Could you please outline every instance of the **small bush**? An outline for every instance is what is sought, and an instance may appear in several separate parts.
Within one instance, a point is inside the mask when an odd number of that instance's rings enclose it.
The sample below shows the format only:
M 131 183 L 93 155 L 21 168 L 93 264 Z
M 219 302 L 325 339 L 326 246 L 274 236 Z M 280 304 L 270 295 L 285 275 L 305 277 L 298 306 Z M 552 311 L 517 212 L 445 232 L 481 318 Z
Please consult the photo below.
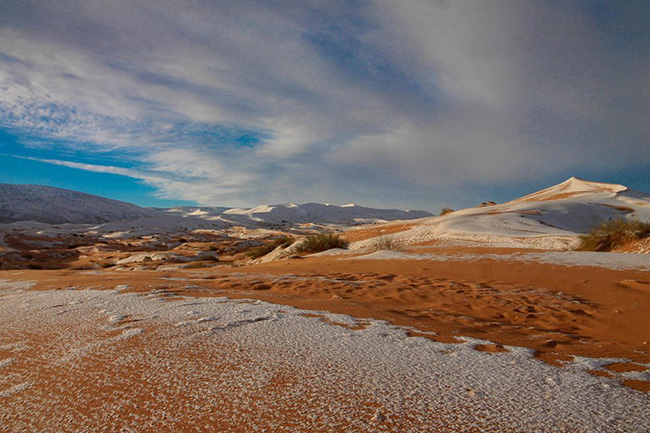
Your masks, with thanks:
M 635 220 L 616 219 L 605 221 L 593 229 L 588 233 L 580 236 L 580 243 L 577 249 L 584 251 L 610 251 L 631 240 L 640 239 L 650 236 L 650 224 Z
M 445 207 L 443 208 L 442 208 L 439 215 L 442 216 L 449 214 L 454 212 L 455 211 L 451 208 L 449 207 Z
M 286 248 L 294 243 L 294 239 L 287 237 L 283 237 L 272 240 L 272 241 L 261 246 L 252 248 L 247 251 L 246 255 L 254 259 L 265 256 L 274 250 L 279 246 Z
M 212 254 L 211 255 L 209 251 L 202 254 L 200 254 L 197 258 L 197 260 L 204 261 L 219 261 L 219 257 Z
M 376 251 L 385 250 L 398 250 L 402 248 L 395 240 L 393 236 L 387 235 L 377 237 L 373 240 L 372 249 Z
M 297 247 L 297 252 L 308 252 L 310 253 L 323 251 L 336 248 L 348 248 L 348 242 L 343 239 L 338 235 L 330 233 L 323 233 L 309 236 Z
M 195 269 L 208 267 L 208 266 L 205 262 L 199 261 L 195 261 L 183 266 L 183 268 L 188 269 Z

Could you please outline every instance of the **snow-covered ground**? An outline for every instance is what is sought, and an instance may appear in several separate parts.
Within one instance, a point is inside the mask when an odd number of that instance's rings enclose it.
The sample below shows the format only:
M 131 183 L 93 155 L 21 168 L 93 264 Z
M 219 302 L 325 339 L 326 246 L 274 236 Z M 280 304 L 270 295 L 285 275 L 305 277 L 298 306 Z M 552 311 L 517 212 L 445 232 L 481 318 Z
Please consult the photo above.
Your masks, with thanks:
M 167 301 L 156 295 L 120 294 L 122 286 L 113 291 L 69 290 L 44 292 L 27 290 L 28 284 L 3 282 L 0 286 L 0 349 L 5 356 L 0 361 L 0 421 L 10 431 L 110 431 L 205 430 L 219 426 L 254 431 L 471 431 L 494 432 L 515 431 L 650 432 L 650 395 L 621 386 L 617 378 L 597 377 L 587 373 L 613 361 L 577 357 L 561 369 L 534 359 L 528 349 L 507 346 L 504 353 L 484 353 L 473 349 L 482 340 L 466 339 L 460 344 L 442 344 L 420 337 L 408 337 L 407 329 L 370 319 L 358 320 L 347 316 L 313 312 L 257 301 L 236 301 L 223 298 L 185 298 Z M 620 378 L 650 379 L 647 370 L 619 374 Z
M 344 259 L 349 260 L 418 260 L 470 262 L 480 260 L 490 260 L 545 263 L 564 266 L 587 266 L 618 270 L 629 270 L 650 271 L 650 257 L 644 254 L 638 254 L 607 252 L 562 251 L 519 252 L 510 254 L 470 253 L 447 253 L 443 250 L 438 254 L 421 254 L 413 252 L 384 250 Z

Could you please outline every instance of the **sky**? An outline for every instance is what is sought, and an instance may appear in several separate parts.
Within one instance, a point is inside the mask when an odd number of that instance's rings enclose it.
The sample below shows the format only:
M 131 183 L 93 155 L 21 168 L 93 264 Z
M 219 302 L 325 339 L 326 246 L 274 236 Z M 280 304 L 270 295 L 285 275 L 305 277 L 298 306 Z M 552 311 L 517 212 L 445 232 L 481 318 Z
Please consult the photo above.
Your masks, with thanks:
M 41 184 L 78 190 L 148 206 L 198 205 L 239 206 L 293 202 L 357 203 L 368 206 L 436 211 L 445 206 L 461 208 L 489 200 L 506 201 L 574 177 L 620 184 L 650 193 L 650 1 L 558 0 L 326 0 L 129 0 L 0 0 L 0 182 Z

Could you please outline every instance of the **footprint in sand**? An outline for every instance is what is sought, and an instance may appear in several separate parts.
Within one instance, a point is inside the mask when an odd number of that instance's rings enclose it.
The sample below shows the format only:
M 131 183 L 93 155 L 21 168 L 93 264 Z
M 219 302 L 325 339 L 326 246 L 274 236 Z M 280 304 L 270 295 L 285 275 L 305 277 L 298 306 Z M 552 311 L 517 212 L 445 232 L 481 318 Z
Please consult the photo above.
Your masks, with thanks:
M 19 384 L 2 391 L 0 391 L 0 398 L 7 397 L 29 388 L 33 383 L 31 382 L 27 382 L 25 383 Z

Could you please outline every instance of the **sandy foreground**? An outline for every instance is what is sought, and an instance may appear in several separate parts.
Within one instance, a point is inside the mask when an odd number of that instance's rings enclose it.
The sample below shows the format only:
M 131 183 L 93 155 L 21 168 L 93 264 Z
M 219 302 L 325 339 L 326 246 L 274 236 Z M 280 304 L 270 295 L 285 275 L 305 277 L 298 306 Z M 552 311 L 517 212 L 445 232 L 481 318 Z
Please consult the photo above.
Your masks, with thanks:
M 2 271 L 0 280 L 0 431 L 104 431 L 113 432 L 275 431 L 606 432 L 650 432 L 650 261 L 640 255 L 598 255 L 470 248 L 422 249 L 407 253 L 390 251 L 357 257 L 335 254 L 242 267 L 152 271 Z

